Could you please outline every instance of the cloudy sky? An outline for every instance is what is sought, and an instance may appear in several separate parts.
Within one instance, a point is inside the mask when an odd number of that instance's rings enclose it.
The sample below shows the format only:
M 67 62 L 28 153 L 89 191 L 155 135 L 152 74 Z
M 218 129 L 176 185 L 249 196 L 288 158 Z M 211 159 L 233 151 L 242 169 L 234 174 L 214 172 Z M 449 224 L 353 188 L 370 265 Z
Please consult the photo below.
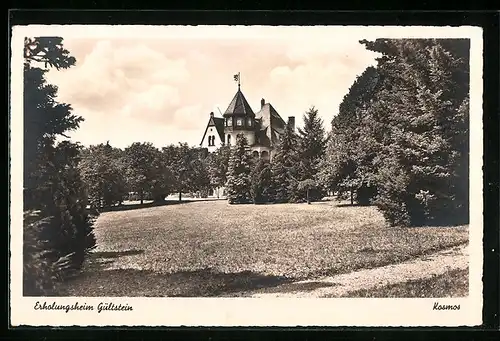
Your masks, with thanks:
M 356 77 L 368 66 L 374 64 L 376 55 L 366 50 L 358 41 L 365 38 L 357 32 L 301 27 L 227 27 L 216 31 L 201 27 L 163 28 L 163 33 L 131 37 L 126 34 L 101 35 L 63 35 L 65 46 L 77 60 L 76 65 L 68 70 L 50 72 L 47 79 L 59 87 L 59 100 L 71 104 L 75 112 L 85 119 L 79 130 L 71 134 L 71 138 L 85 145 L 109 142 L 114 146 L 125 147 L 134 142 L 151 142 L 159 147 L 181 141 L 197 146 L 200 142 L 211 111 L 218 115 L 225 110 L 237 90 L 233 75 L 241 72 L 241 89 L 254 111 L 258 111 L 261 98 L 271 103 L 282 117 L 295 116 L 299 126 L 306 110 L 313 105 L 317 108 L 327 128 L 333 116 L 337 113 L 339 104 Z

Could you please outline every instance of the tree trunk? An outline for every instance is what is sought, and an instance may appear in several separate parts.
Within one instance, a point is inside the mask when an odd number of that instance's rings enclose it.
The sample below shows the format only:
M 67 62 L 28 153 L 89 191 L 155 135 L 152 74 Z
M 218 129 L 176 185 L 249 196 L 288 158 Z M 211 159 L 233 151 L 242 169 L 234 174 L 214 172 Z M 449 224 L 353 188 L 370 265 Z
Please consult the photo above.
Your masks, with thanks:
M 182 198 L 182 191 L 179 191 L 179 202 L 181 202 Z
M 142 205 L 144 201 L 144 194 L 141 190 L 140 197 L 140 204 Z
M 309 194 L 309 189 L 307 189 L 307 203 L 310 204 L 311 204 Z
M 353 202 L 353 188 L 351 187 L 350 193 L 350 197 L 351 205 L 355 204 Z

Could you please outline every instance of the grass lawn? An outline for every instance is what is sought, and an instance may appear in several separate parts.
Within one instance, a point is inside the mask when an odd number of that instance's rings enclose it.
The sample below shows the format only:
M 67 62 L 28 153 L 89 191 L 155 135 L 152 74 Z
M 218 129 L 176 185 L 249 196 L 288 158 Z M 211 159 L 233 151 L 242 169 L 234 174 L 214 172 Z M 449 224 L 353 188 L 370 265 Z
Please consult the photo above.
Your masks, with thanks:
M 375 289 L 352 292 L 344 297 L 373 298 L 417 298 L 422 297 L 433 298 L 456 297 L 464 297 L 468 296 L 468 270 L 454 270 L 432 278 L 387 286 Z
M 98 245 L 83 274 L 67 284 L 71 296 L 212 296 L 276 285 L 295 280 L 346 272 L 401 262 L 424 254 L 466 243 L 468 239 L 468 227 L 391 228 L 387 226 L 381 214 L 373 207 L 342 206 L 335 202 L 323 202 L 311 204 L 253 205 L 228 205 L 226 201 L 203 201 L 102 213 L 96 223 L 95 229 Z

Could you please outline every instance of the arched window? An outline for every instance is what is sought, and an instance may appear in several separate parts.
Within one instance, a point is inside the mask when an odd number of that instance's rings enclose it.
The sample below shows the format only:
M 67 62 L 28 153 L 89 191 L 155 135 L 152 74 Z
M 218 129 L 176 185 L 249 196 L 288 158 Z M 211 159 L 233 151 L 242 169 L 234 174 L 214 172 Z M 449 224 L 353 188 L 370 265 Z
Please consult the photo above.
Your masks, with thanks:
M 269 153 L 266 151 L 262 151 L 261 154 L 261 158 L 267 160 L 269 159 Z
M 215 144 L 215 136 L 209 136 L 209 146 L 214 146 Z
M 227 144 L 230 145 L 231 143 L 231 135 L 228 134 L 227 137 Z
M 259 157 L 259 152 L 257 151 L 253 151 L 252 156 L 254 159 L 258 159 Z

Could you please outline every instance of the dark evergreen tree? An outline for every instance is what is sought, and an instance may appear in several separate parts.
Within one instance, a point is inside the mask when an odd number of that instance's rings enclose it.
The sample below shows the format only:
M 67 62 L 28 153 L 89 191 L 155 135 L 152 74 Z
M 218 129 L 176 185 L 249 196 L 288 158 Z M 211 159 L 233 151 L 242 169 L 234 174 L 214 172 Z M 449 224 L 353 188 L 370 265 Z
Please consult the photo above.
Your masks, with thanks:
M 32 225 L 25 221 L 25 225 L 29 231 L 29 237 L 25 240 L 24 295 L 31 295 L 39 293 L 36 288 L 41 288 L 36 282 L 50 283 L 54 275 L 46 269 L 58 269 L 57 277 L 62 277 L 66 274 L 62 267 L 54 266 L 64 259 L 67 265 L 64 270 L 70 270 L 80 268 L 88 251 L 96 244 L 93 232 L 93 218 L 86 210 L 87 201 L 84 184 L 81 178 L 78 168 L 81 147 L 68 141 L 56 143 L 56 137 L 67 137 L 66 133 L 78 128 L 83 119 L 72 113 L 71 105 L 57 102 L 57 87 L 46 83 L 45 76 L 49 66 L 58 69 L 69 68 L 75 64 L 75 60 L 63 46 L 63 39 L 58 37 L 25 38 L 24 53 L 25 60 L 24 68 L 24 211 L 36 211 L 38 223 Z M 37 248 L 39 257 L 31 257 L 28 253 Z M 25 273 L 32 270 L 35 273 Z
M 379 192 L 377 204 L 390 222 L 395 225 L 443 224 L 466 223 L 468 218 L 468 193 L 465 185 L 468 181 L 468 104 L 467 100 L 468 74 L 468 41 L 463 40 L 407 39 L 380 39 L 373 42 L 362 42 L 371 50 L 381 53 L 378 69 L 384 80 L 381 88 L 367 112 L 369 118 L 365 125 L 370 133 L 371 141 L 377 149 L 377 156 L 373 163 L 376 174 L 377 188 Z
M 271 199 L 271 165 L 269 161 L 264 159 L 260 159 L 255 165 L 251 173 L 251 193 L 253 201 L 256 204 L 269 202 Z
M 298 142 L 297 136 L 291 126 L 287 125 L 279 143 L 276 149 L 276 153 L 273 157 L 271 165 L 272 192 L 273 200 L 278 203 L 291 202 L 297 201 L 300 197 L 297 190 L 297 186 L 299 179 L 299 172 L 300 166 L 298 154 L 296 150 Z
M 356 199 L 357 203 L 368 204 L 377 192 L 374 187 L 372 162 L 377 153 L 376 148 L 371 144 L 370 135 L 366 130 L 364 122 L 367 118 L 366 111 L 371 103 L 380 83 L 380 75 L 374 67 L 368 67 L 355 81 L 344 98 L 339 108 L 339 112 L 332 121 L 332 127 L 325 157 L 322 162 L 319 180 L 326 188 L 337 191 L 341 194 L 350 193 L 351 203 Z
M 315 107 L 311 107 L 303 117 L 304 124 L 303 128 L 298 128 L 298 146 L 297 151 L 300 162 L 298 178 L 300 182 L 307 179 L 316 179 L 320 169 L 320 161 L 324 158 L 327 141 L 322 119 L 318 115 L 318 111 Z M 299 198 L 304 199 L 308 198 L 309 201 L 314 201 L 322 198 L 325 194 L 319 187 L 309 188 L 304 187 L 296 192 Z
M 248 147 L 248 143 L 246 137 L 242 134 L 238 134 L 236 140 L 235 146 L 231 148 L 228 167 L 227 180 L 227 192 L 228 202 L 231 204 L 248 203 L 252 201 L 251 190 L 251 180 L 250 176 L 252 164 L 251 156 Z

